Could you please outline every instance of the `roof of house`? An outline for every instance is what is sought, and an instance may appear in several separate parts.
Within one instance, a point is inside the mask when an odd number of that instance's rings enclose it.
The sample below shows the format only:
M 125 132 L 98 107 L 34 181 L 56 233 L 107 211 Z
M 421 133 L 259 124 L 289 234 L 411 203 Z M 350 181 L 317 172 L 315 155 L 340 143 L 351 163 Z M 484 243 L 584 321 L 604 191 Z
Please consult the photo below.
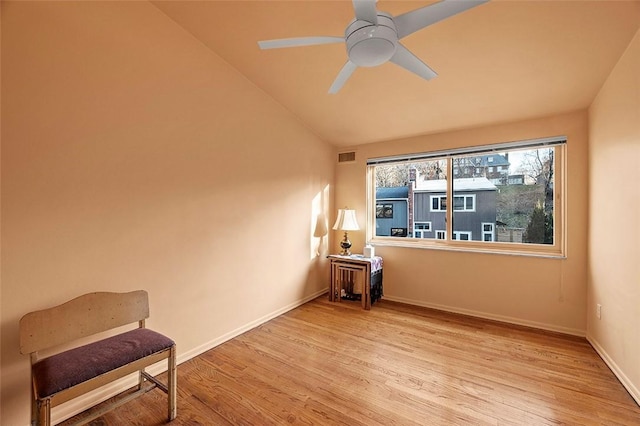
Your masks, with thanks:
M 491 190 L 495 190 L 498 188 L 485 177 L 477 177 L 475 178 L 460 178 L 454 179 L 454 191 L 470 191 Z M 415 191 L 430 192 L 446 192 L 447 179 L 440 179 L 438 180 L 420 180 L 416 182 Z
M 489 155 L 484 155 L 473 157 L 471 162 L 474 166 L 478 167 L 495 166 L 509 166 L 510 163 L 505 156 L 498 154 L 487 154 Z
M 408 199 L 408 186 L 401 186 L 399 187 L 380 187 L 376 189 L 376 200 L 387 199 Z

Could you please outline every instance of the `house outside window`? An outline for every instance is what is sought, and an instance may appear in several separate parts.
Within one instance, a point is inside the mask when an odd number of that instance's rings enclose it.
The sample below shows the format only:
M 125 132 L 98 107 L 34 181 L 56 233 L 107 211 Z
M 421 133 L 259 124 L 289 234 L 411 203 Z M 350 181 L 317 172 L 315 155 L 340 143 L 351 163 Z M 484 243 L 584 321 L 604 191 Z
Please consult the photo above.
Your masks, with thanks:
M 392 236 L 396 237 L 401 236 L 406 237 L 408 226 L 408 187 L 404 184 L 403 186 L 383 187 L 379 187 L 376 191 L 375 222 L 376 236 Z M 404 229 L 405 233 L 399 233 L 397 229 Z
M 564 176 L 563 161 L 566 142 L 564 138 L 544 139 L 466 148 L 446 151 L 368 160 L 369 182 L 375 193 L 389 189 L 384 186 L 395 182 L 405 188 L 407 212 L 394 226 L 409 229 L 408 237 L 389 245 L 394 245 L 465 249 L 474 251 L 513 252 L 521 254 L 564 256 L 564 211 L 563 206 Z M 368 241 L 379 244 L 386 244 L 385 235 L 380 229 L 380 223 L 376 223 L 376 229 L 368 227 Z M 381 200 L 374 200 L 372 220 L 379 220 L 377 205 L 383 204 Z M 376 176 L 379 169 L 384 181 Z M 397 172 L 395 180 L 390 170 Z

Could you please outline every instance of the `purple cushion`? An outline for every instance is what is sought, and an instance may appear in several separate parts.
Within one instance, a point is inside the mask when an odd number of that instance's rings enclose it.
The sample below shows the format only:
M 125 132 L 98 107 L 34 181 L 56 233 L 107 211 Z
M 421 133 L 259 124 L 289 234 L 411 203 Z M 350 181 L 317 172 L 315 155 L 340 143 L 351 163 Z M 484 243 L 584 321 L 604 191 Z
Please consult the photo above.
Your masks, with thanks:
M 39 361 L 33 365 L 33 372 L 38 398 L 49 396 L 129 363 L 169 348 L 175 344 L 172 340 L 154 331 L 144 328 L 139 328 L 57 354 Z

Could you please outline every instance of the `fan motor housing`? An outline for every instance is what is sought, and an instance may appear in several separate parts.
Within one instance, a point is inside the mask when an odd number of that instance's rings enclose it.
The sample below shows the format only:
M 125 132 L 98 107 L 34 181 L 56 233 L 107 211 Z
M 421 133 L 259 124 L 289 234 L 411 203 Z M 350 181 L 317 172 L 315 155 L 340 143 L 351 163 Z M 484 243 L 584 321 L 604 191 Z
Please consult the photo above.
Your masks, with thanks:
M 371 67 L 380 65 L 388 61 L 395 53 L 398 41 L 398 37 L 396 27 L 391 15 L 382 12 L 378 12 L 378 24 L 376 25 L 370 22 L 361 20 L 355 20 L 351 22 L 345 30 L 345 34 L 347 53 L 350 61 L 359 66 L 364 67 Z

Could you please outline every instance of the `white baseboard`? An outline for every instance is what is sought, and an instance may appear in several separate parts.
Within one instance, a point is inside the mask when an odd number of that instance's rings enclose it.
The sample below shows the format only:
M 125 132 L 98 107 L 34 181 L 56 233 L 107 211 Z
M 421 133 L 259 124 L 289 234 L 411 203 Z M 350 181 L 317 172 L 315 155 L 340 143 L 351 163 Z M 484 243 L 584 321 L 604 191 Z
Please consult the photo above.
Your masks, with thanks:
M 512 324 L 524 326 L 581 337 L 587 336 L 584 330 L 583 330 L 532 321 L 525 320 L 518 318 L 492 314 L 484 312 L 430 303 L 397 297 L 384 295 L 384 300 L 394 301 L 406 304 L 424 307 L 438 310 L 448 312 L 466 315 L 481 318 Z
M 247 324 L 195 348 L 178 355 L 177 360 L 178 364 L 182 363 L 203 353 L 225 342 L 277 317 L 306 303 L 328 292 L 328 288 L 319 291 L 311 295 L 297 301 L 255 320 Z
M 636 402 L 640 406 L 640 391 L 624 373 L 620 367 L 616 363 L 607 353 L 601 345 L 591 336 L 587 335 L 587 339 L 590 344 L 611 370 L 625 388 Z
M 55 408 L 52 412 L 52 423 L 56 424 L 74 416 L 89 408 L 106 400 L 138 384 L 138 376 L 136 372 L 131 375 L 110 383 L 98 389 L 80 396 Z M 184 362 L 260 325 L 320 296 L 328 291 L 328 289 L 324 289 L 319 291 L 268 314 L 230 332 L 177 356 L 177 364 Z M 146 371 L 153 376 L 159 375 L 167 370 L 167 365 L 166 361 L 162 361 L 147 368 Z

